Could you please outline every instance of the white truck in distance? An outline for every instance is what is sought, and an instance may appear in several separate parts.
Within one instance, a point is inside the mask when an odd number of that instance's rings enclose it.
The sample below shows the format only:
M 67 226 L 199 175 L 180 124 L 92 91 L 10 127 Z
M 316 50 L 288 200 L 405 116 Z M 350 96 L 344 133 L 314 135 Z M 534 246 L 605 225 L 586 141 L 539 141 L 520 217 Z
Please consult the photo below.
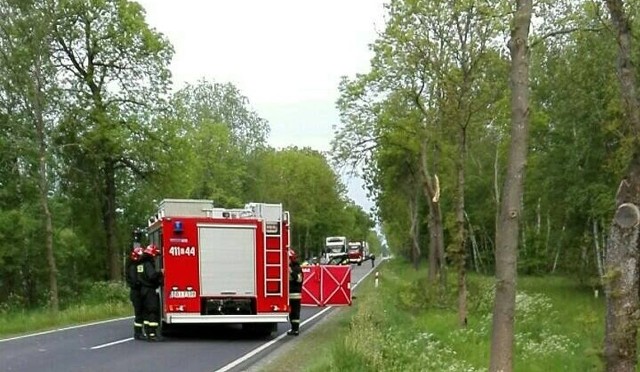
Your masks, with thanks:
M 331 260 L 334 256 L 345 255 L 348 253 L 348 241 L 346 237 L 342 236 L 336 237 L 327 237 L 325 241 L 325 257 L 327 261 Z

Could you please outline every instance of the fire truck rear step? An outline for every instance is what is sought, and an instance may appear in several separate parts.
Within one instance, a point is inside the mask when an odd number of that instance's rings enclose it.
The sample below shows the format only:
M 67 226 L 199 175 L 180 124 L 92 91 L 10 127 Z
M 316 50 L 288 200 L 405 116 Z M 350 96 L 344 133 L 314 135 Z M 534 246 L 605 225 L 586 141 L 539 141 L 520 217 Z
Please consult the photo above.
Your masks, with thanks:
M 288 314 L 276 313 L 277 314 L 267 313 L 263 313 L 252 315 L 206 315 L 182 313 L 167 313 L 167 323 L 172 324 L 182 324 L 205 323 L 213 324 L 214 323 L 225 323 L 229 324 L 246 323 L 257 323 L 288 322 Z

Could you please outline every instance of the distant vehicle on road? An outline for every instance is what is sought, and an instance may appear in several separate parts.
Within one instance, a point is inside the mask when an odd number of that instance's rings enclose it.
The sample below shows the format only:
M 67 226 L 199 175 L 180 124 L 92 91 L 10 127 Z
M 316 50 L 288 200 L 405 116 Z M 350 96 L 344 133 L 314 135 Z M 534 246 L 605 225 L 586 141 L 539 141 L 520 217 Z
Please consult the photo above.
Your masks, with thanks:
M 342 253 L 344 254 L 335 255 L 328 260 L 327 265 L 350 265 L 350 261 L 348 253 Z
M 325 241 L 325 248 L 324 255 L 327 260 L 331 260 L 331 258 L 338 255 L 347 254 L 348 252 L 348 241 L 346 237 L 342 236 L 335 236 L 331 237 L 327 237 Z
M 348 253 L 349 259 L 351 263 L 356 263 L 357 265 L 361 265 L 365 258 L 364 248 L 367 242 L 357 241 L 352 241 L 348 243 Z

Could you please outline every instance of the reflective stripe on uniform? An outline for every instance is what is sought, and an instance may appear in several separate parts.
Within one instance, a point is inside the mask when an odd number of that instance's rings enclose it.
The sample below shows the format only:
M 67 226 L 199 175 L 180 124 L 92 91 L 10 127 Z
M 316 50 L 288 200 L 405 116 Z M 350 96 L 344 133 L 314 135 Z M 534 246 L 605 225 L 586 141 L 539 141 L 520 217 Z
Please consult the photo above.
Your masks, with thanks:
M 151 327 L 156 327 L 160 324 L 157 322 L 148 322 L 148 325 Z
M 301 293 L 290 293 L 290 294 L 289 298 L 292 299 L 301 299 Z
M 134 327 L 142 327 L 143 325 L 144 324 L 134 322 Z
M 291 323 L 300 323 L 300 319 L 291 319 Z
M 144 320 L 146 321 L 142 322 L 145 324 L 143 325 L 149 325 L 149 321 Z

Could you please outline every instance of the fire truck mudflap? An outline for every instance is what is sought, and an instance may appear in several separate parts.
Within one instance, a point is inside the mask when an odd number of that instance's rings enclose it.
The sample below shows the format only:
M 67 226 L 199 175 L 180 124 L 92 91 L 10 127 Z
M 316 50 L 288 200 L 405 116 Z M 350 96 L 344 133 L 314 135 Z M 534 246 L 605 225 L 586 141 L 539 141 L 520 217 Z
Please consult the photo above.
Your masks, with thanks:
M 273 330 L 278 322 L 288 322 L 288 283 L 289 213 L 282 211 L 282 204 L 249 203 L 242 209 L 230 209 L 214 208 L 213 202 L 205 200 L 166 199 L 160 205 L 159 212 L 149 220 L 149 238 L 162 249 L 160 264 L 164 271 L 164 281 L 161 293 L 161 318 L 164 327 L 181 324 L 238 323 L 249 329 L 263 326 Z

